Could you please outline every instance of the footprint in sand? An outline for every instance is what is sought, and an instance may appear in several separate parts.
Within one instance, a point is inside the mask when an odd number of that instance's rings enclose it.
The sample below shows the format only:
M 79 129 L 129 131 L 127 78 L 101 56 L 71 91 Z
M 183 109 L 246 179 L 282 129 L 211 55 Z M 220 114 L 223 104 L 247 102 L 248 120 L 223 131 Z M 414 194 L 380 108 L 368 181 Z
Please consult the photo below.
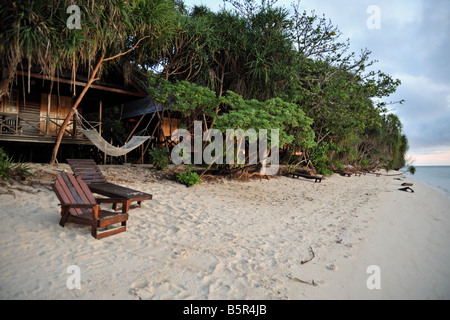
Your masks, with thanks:
M 179 228 L 174 226 L 170 226 L 169 229 L 170 230 L 171 230 L 173 234 L 177 233 L 180 229 Z
M 331 271 L 338 271 L 338 269 L 337 265 L 336 265 L 333 263 L 332 263 L 328 265 L 327 264 L 326 268 Z
M 148 290 L 149 284 L 148 280 L 138 279 L 138 280 L 132 283 L 130 287 L 130 294 L 131 294 L 136 297 L 140 300 L 145 300 L 149 299 L 154 295 Z

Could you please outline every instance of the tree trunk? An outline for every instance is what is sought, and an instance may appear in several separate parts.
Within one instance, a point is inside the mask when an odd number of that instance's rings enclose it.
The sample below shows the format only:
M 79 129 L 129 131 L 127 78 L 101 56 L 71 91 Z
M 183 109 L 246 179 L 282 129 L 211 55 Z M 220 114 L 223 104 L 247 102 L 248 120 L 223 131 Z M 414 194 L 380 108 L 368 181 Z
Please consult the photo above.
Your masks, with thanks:
M 85 94 L 93 82 L 94 82 L 100 79 L 95 77 L 103 62 L 115 59 L 128 53 L 133 50 L 137 48 L 140 42 L 149 37 L 150 36 L 145 36 L 136 42 L 137 43 L 131 48 L 125 52 L 119 53 L 111 57 L 105 58 L 103 52 L 89 80 L 72 108 L 71 112 L 67 116 L 62 125 L 58 134 L 54 149 L 53 148 L 52 157 L 50 162 L 50 166 L 55 164 L 58 151 L 64 132 L 71 118 L 74 114 Z
M 56 162 L 57 154 L 66 128 L 69 123 L 70 119 L 72 118 L 75 113 L 85 94 L 93 82 L 94 82 L 100 79 L 95 77 L 100 67 L 104 60 L 104 56 L 102 55 L 93 72 L 88 82 L 79 96 L 76 101 L 74 105 L 62 124 L 60 128 L 52 154 L 50 165 L 54 165 Z

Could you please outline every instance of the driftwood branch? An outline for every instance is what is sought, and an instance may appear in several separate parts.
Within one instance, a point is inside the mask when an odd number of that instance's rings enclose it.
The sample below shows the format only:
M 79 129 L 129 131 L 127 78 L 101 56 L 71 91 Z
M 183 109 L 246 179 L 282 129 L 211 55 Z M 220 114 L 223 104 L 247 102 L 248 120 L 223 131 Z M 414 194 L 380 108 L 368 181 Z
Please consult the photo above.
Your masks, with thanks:
M 300 279 L 296 277 L 293 277 L 289 274 L 285 276 L 289 277 L 287 278 L 290 280 L 301 283 L 307 284 L 313 286 L 317 286 L 318 284 L 313 280 L 309 281 L 305 281 Z
M 311 261 L 311 260 L 315 258 L 315 254 L 311 246 L 310 249 L 312 254 L 312 258 L 311 258 L 307 260 L 301 261 L 301 263 L 302 265 L 306 263 Z

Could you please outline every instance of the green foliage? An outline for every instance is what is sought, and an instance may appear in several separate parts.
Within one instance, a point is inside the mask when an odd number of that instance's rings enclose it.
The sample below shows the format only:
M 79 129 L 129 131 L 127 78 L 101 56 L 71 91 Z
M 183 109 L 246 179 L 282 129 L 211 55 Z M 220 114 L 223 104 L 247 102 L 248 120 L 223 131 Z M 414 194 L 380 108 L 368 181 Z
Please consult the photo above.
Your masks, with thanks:
M 4 1 L 0 2 L 0 19 L 2 26 L 0 36 L 0 66 L 8 71 L 3 73 L 3 79 L 6 83 L 1 89 L 7 89 L 12 83 L 14 73 L 20 63 L 24 60 L 41 70 L 45 75 L 56 76 L 56 70 L 68 69 L 72 71 L 73 81 L 78 69 L 91 70 L 101 56 L 108 58 L 128 50 L 135 45 L 138 40 L 144 39 L 139 45 L 140 50 L 119 57 L 112 63 L 120 63 L 129 64 L 130 61 L 148 63 L 157 53 L 159 45 L 172 35 L 176 27 L 176 6 L 173 0 L 136 0 L 132 1 L 104 0 L 89 1 L 85 3 L 62 0 L 53 0 L 51 4 L 41 1 L 18 0 L 10 3 Z M 69 16 L 66 11 L 70 4 L 75 4 L 79 6 L 81 15 L 81 29 L 69 29 L 66 23 Z M 129 81 L 130 73 L 125 76 Z
M 180 183 L 187 185 L 189 187 L 201 182 L 201 180 L 199 176 L 196 172 L 193 172 L 191 166 L 186 167 L 186 171 L 178 174 L 177 177 Z
M 169 157 L 168 152 L 166 148 L 153 148 L 149 150 L 151 164 L 153 164 L 159 170 L 164 170 L 168 167 L 169 163 Z
M 368 159 L 367 158 L 363 158 L 360 162 L 361 169 L 362 168 L 367 168 L 367 167 L 369 163 Z
M 390 159 L 386 159 L 383 165 L 382 166 L 388 173 L 389 171 L 394 169 L 394 160 Z
M 324 175 L 332 174 L 332 172 L 329 168 L 331 163 L 328 153 L 331 151 L 340 151 L 339 147 L 333 143 L 323 142 L 313 148 L 310 154 L 310 159 L 315 168 L 319 174 L 326 174 Z
M 118 106 L 112 106 L 114 107 L 105 108 L 102 113 L 102 135 L 105 140 L 109 141 L 112 137 L 116 136 L 117 137 L 125 142 L 128 136 L 120 120 L 120 110 Z M 84 115 L 84 117 L 87 121 L 91 121 L 93 122 L 98 121 L 99 117 L 99 112 L 93 112 L 88 114 Z
M 156 103 L 162 104 L 164 109 L 174 112 L 179 112 L 184 116 L 189 116 L 199 114 L 205 114 L 209 116 L 215 114 L 215 109 L 220 102 L 213 91 L 206 87 L 200 86 L 191 82 L 179 80 L 172 82 L 162 78 L 154 77 L 150 77 L 150 84 L 148 88 L 149 94 Z
M 0 148 L 0 178 L 6 179 L 9 180 L 10 178 L 10 174 L 12 170 L 14 167 L 14 163 L 13 159 L 6 154 L 2 148 Z
M 14 168 L 14 169 L 16 173 L 21 179 L 25 179 L 29 177 L 34 176 L 34 174 L 30 171 L 31 169 L 29 165 L 21 162 L 18 162 Z
M 294 143 L 304 146 L 312 146 L 314 134 L 310 127 L 312 120 L 304 115 L 303 111 L 296 105 L 292 103 L 284 101 L 280 98 L 275 98 L 262 102 L 254 99 L 250 100 L 245 100 L 234 92 L 228 91 L 221 101 L 229 107 L 229 112 L 223 114 L 217 117 L 215 123 L 215 127 L 224 133 L 228 129 L 241 129 L 245 131 L 249 129 L 258 129 L 256 130 L 266 129 L 268 136 L 268 143 L 271 142 L 270 129 L 279 129 L 279 145 Z M 296 133 L 302 133 L 300 139 L 295 140 Z
M 344 164 L 340 161 L 336 159 L 335 158 L 332 162 L 332 164 L 335 170 L 342 171 L 344 170 Z
M 402 134 L 401 123 L 392 115 L 388 115 L 388 104 L 383 99 L 395 92 L 401 82 L 380 71 L 367 71 L 376 61 L 370 61 L 370 50 L 364 49 L 359 56 L 350 51 L 350 42 L 339 39 L 342 34 L 327 18 L 301 11 L 299 3 L 293 5 L 292 10 L 275 6 L 276 1 L 244 1 L 224 0 L 232 5 L 232 10 L 222 10 L 216 13 L 204 7 L 195 7 L 189 12 L 185 12 L 180 20 L 180 28 L 172 41 L 172 45 L 166 47 L 162 59 L 164 69 L 161 73 L 170 85 L 175 86 L 163 100 L 173 99 L 172 111 L 179 111 L 191 121 L 206 115 L 209 123 L 223 132 L 227 129 L 280 129 L 280 147 L 285 150 L 285 157 L 291 159 L 294 151 L 300 151 L 306 162 L 310 160 L 320 172 L 328 172 L 333 165 L 344 164 L 362 165 L 366 167 L 385 165 L 395 168 L 401 166 L 408 148 L 407 138 Z M 211 91 L 203 91 L 192 84 L 179 83 L 184 80 L 207 88 Z
M 416 168 L 415 167 L 411 165 L 410 167 L 409 165 L 408 172 L 412 175 L 414 175 L 416 171 Z
M 0 179 L 10 180 L 14 177 L 17 177 L 22 180 L 34 175 L 30 172 L 31 168 L 26 164 L 21 162 L 15 163 L 13 157 L 8 156 L 4 150 L 0 147 Z
M 216 127 L 223 132 L 227 129 L 280 129 L 280 148 L 286 149 L 286 155 L 301 150 L 305 161 L 310 160 L 324 173 L 335 163 L 350 163 L 370 167 L 382 165 L 398 169 L 404 165 L 408 142 L 399 119 L 389 113 L 388 104 L 383 100 L 396 91 L 401 82 L 380 71 L 372 71 L 375 61 L 370 60 L 371 51 L 364 49 L 359 56 L 351 52 L 349 41 L 342 41 L 340 30 L 328 19 L 300 10 L 300 1 L 290 9 L 276 6 L 276 0 L 226 0 L 232 8 L 213 12 L 205 6 L 195 6 L 190 10 L 179 0 L 92 1 L 86 6 L 80 6 L 82 15 L 82 28 L 70 30 L 65 23 L 67 1 L 55 0 L 50 7 L 45 2 L 20 0 L 0 5 L 0 19 L 3 23 L 0 38 L 0 66 L 3 70 L 3 90 L 9 89 L 19 64 L 25 60 L 40 68 L 45 75 L 54 76 L 57 70 L 71 69 L 74 76 L 79 68 L 90 71 L 101 56 L 110 57 L 127 51 L 143 38 L 139 48 L 107 63 L 115 63 L 124 67 L 126 80 L 131 80 L 131 71 L 141 69 L 133 75 L 150 75 L 149 95 L 163 107 L 163 112 L 181 115 L 181 125 L 191 131 L 193 121 L 201 120 L 206 128 Z M 111 118 L 104 116 L 104 133 L 109 128 L 123 137 L 116 113 Z M 332 140 L 340 150 L 323 143 Z

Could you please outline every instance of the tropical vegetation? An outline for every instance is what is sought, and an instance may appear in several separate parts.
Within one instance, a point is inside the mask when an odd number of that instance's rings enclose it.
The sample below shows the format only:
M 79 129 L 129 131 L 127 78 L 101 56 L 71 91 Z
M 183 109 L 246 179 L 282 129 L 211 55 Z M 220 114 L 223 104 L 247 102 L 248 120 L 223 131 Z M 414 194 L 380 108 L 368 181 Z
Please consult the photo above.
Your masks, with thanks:
M 13 179 L 24 180 L 34 175 L 33 174 L 29 165 L 20 161 L 15 161 L 13 157 L 9 156 L 1 147 L 0 149 L 0 180 L 5 180 L 9 181 Z
M 342 34 L 332 22 L 315 14 L 302 11 L 300 1 L 289 8 L 277 6 L 277 0 L 224 0 L 228 8 L 215 12 L 204 6 L 189 8 L 180 0 L 154 0 L 110 1 L 92 0 L 76 3 L 60 0 L 49 5 L 41 1 L 18 1 L 10 3 L 3 2 L 0 6 L 0 62 L 4 70 L 0 94 L 5 94 L 12 83 L 17 66 L 25 61 L 29 67 L 36 64 L 47 74 L 55 75 L 63 69 L 71 69 L 75 75 L 79 67 L 89 71 L 92 82 L 100 78 L 110 63 L 119 64 L 128 72 L 147 81 L 150 95 L 155 102 L 162 105 L 162 111 L 180 118 L 181 126 L 192 132 L 194 121 L 202 121 L 204 129 L 215 128 L 223 132 L 227 129 L 280 129 L 281 161 L 292 166 L 303 165 L 325 174 L 348 165 L 369 169 L 383 167 L 390 169 L 404 167 L 408 143 L 400 119 L 388 109 L 390 104 L 385 100 L 400 86 L 400 80 L 375 69 L 376 62 L 370 59 L 370 50 L 364 50 L 358 55 L 350 51 L 350 40 L 341 40 Z M 71 4 L 78 4 L 81 9 L 81 29 L 68 29 L 66 8 Z

